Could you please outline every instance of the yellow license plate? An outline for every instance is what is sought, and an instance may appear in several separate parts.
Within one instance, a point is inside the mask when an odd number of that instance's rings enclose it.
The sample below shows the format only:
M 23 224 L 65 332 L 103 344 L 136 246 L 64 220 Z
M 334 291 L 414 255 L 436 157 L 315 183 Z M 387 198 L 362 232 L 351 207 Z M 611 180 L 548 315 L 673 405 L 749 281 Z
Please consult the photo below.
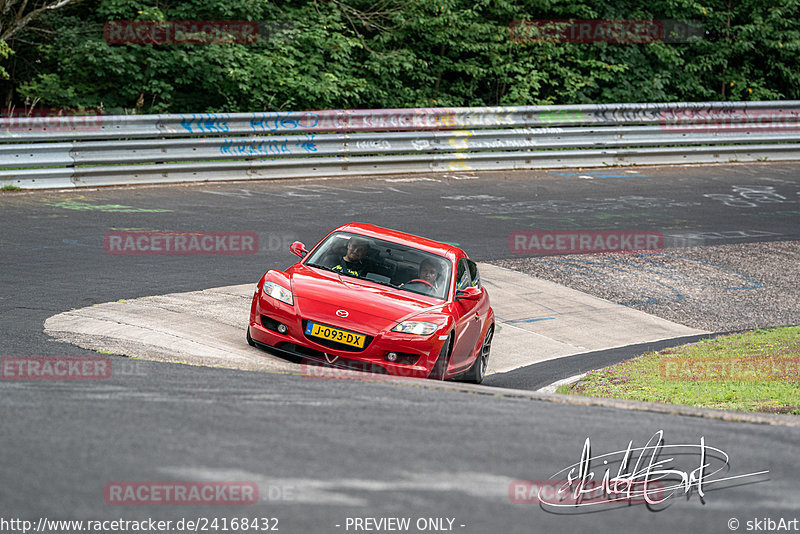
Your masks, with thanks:
M 363 335 L 316 323 L 309 321 L 305 330 L 305 334 L 352 346 L 359 348 L 363 348 L 365 343 L 365 336 Z

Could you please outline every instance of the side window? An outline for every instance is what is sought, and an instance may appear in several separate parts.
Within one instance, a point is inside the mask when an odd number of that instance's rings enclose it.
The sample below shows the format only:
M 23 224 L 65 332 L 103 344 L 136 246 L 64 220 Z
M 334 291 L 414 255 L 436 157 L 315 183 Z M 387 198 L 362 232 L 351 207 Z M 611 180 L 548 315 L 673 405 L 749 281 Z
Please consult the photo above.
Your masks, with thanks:
M 457 290 L 463 290 L 470 286 L 472 282 L 468 260 L 464 258 L 459 260 L 457 271 Z
M 467 259 L 466 261 L 469 269 L 472 282 L 472 286 L 473 286 L 479 289 L 481 288 L 481 284 L 480 277 L 476 263 L 471 260 Z

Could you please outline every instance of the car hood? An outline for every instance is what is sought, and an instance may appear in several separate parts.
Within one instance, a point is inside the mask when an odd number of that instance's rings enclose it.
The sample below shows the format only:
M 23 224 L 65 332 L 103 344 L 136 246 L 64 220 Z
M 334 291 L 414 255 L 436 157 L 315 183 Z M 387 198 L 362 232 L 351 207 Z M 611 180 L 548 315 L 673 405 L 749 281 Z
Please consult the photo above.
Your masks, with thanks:
M 329 324 L 349 329 L 357 329 L 373 335 L 381 331 L 392 328 L 396 323 L 423 312 L 441 310 L 445 303 L 439 300 L 396 289 L 371 282 L 297 264 L 288 270 L 296 307 L 303 318 L 323 321 Z M 347 317 L 341 317 L 342 310 L 347 311 Z

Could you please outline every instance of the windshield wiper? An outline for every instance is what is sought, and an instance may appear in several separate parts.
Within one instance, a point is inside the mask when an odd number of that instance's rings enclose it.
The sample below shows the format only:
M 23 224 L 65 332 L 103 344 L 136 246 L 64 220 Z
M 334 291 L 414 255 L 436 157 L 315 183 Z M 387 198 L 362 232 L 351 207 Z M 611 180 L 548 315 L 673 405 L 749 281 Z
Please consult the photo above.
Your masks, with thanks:
M 364 278 L 360 278 L 360 279 L 369 281 L 375 283 L 379 285 L 382 285 L 396 289 L 399 287 L 394 285 L 390 282 L 383 282 L 372 279 L 365 277 Z
M 350 278 L 354 278 L 360 280 L 364 280 L 396 289 L 400 286 L 395 285 L 390 282 L 385 282 L 379 281 L 369 278 L 366 276 L 355 276 L 346 272 L 342 271 L 338 271 L 328 267 L 319 264 L 313 263 L 306 263 L 305 266 L 315 267 L 320 269 L 325 270 Z
M 352 278 L 361 279 L 363 280 L 367 278 L 353 275 L 341 270 L 335 270 L 332 268 L 324 266 L 319 264 L 313 263 L 307 263 L 304 265 L 317 268 L 331 272 L 333 272 L 341 276 L 344 276 Z
M 333 272 L 337 272 L 338 271 L 333 271 L 333 269 L 319 264 L 313 263 L 306 263 L 305 265 L 307 266 L 314 267 L 325 270 Z

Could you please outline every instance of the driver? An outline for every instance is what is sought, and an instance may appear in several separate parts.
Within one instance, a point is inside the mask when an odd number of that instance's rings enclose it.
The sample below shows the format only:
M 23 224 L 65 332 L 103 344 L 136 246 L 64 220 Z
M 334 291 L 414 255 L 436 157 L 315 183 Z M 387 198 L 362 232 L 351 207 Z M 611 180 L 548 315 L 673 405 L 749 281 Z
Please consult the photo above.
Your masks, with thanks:
M 426 258 L 420 264 L 417 278 L 410 280 L 399 287 L 404 287 L 410 284 L 416 284 L 420 286 L 418 289 L 425 294 L 432 296 L 439 292 L 439 285 L 438 281 L 441 273 L 441 267 L 436 261 Z
M 419 278 L 428 282 L 432 285 L 434 289 L 438 289 L 438 280 L 440 276 L 440 266 L 435 261 L 426 258 L 420 263 L 419 272 Z
M 353 236 L 349 239 L 345 255 L 339 259 L 338 263 L 331 268 L 332 271 L 339 272 L 352 276 L 361 277 L 365 275 L 366 271 L 366 266 L 362 259 L 366 256 L 369 246 L 369 242 L 365 239 Z

